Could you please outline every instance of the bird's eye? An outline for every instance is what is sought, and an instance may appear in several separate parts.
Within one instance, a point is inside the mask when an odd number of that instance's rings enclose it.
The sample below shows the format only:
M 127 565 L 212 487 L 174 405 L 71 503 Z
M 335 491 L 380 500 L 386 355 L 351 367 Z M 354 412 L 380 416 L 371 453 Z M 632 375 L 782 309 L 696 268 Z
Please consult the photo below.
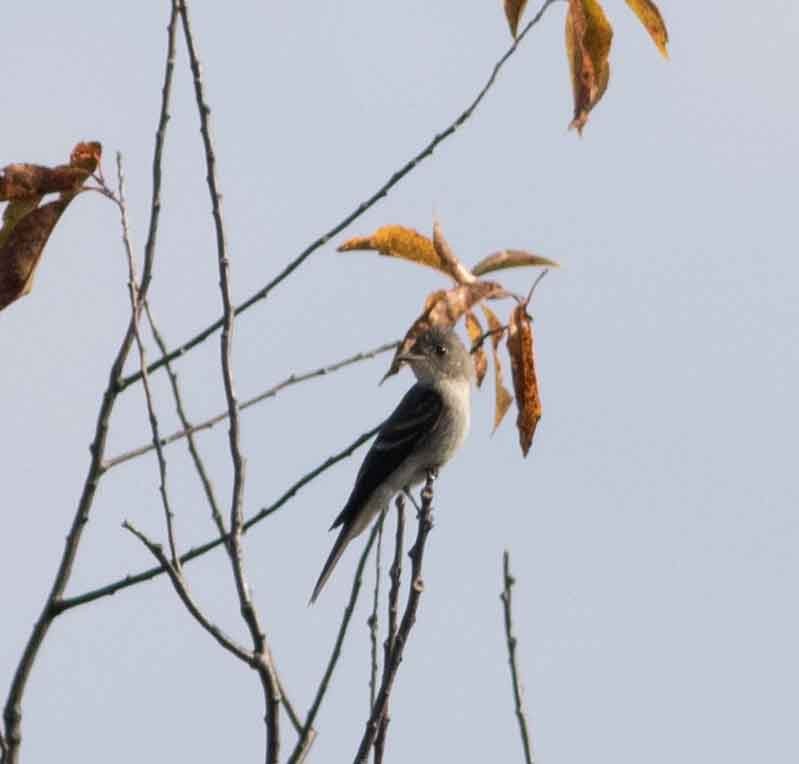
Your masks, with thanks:
M 441 344 L 437 344 L 434 349 L 437 356 L 442 357 L 446 355 L 447 351 L 447 347 Z

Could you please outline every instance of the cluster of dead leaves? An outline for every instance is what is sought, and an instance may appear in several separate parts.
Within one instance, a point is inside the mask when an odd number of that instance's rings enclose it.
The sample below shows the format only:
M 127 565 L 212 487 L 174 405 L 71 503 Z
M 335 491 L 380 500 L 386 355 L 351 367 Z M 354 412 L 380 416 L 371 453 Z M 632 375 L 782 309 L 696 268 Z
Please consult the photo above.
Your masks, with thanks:
M 66 208 L 98 166 L 101 155 L 101 146 L 98 142 L 78 143 L 71 153 L 69 164 L 51 168 L 33 164 L 12 164 L 5 167 L 0 175 L 0 201 L 8 202 L 3 214 L 0 230 L 0 310 L 31 291 L 34 274 L 49 236 Z M 40 205 L 44 195 L 58 193 L 58 199 Z
M 495 400 L 494 431 L 499 426 L 514 399 L 504 384 L 499 349 L 503 336 L 507 336 L 506 345 L 510 357 L 514 391 L 518 410 L 517 423 L 522 451 L 527 456 L 542 411 L 535 365 L 532 324 L 527 309 L 530 295 L 525 300 L 509 292 L 498 282 L 481 279 L 484 274 L 508 268 L 528 266 L 558 267 L 556 262 L 532 253 L 520 250 L 504 250 L 491 254 L 469 270 L 456 256 L 445 239 L 440 227 L 436 222 L 431 239 L 414 230 L 397 225 L 383 226 L 370 236 L 352 238 L 339 246 L 338 251 L 368 250 L 431 267 L 451 277 L 455 283 L 453 287 L 432 292 L 425 300 L 423 311 L 407 331 L 394 356 L 386 378 L 399 370 L 399 356 L 409 350 L 419 335 L 433 326 L 449 330 L 463 317 L 470 338 L 477 385 L 482 385 L 488 365 L 484 343 L 490 337 L 495 373 Z M 496 300 L 514 298 L 517 303 L 510 315 L 507 325 L 503 325 L 497 315 L 485 304 L 487 300 Z M 473 310 L 479 305 L 489 327 L 486 333 Z
M 570 126 L 581 132 L 587 121 L 589 113 L 603 95 L 608 85 L 610 70 L 608 61 L 613 34 L 612 27 L 599 0 L 568 0 L 568 9 L 566 17 L 566 51 L 569 64 L 574 98 L 574 116 Z M 660 11 L 652 0 L 625 0 L 647 30 L 662 55 L 667 58 L 668 31 Z M 519 24 L 528 0 L 504 0 L 504 8 L 512 36 L 517 37 Z

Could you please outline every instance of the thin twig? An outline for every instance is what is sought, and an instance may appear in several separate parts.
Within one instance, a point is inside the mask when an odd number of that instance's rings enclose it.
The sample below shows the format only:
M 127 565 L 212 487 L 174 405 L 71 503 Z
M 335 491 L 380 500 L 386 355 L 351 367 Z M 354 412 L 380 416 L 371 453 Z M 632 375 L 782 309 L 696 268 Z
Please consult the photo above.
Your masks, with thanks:
M 535 290 L 538 285 L 549 272 L 550 268 L 544 268 L 534 281 L 528 293 L 526 300 L 524 301 L 524 305 L 528 305 L 532 297 Z
M 370 535 L 359 560 L 354 576 L 349 600 L 345 608 L 342 618 L 326 668 L 318 687 L 313 701 L 307 715 L 303 732 L 292 753 L 288 760 L 288 764 L 299 764 L 304 758 L 310 745 L 309 737 L 315 732 L 313 726 L 320 707 L 328 689 L 331 679 L 340 657 L 341 651 L 358 598 L 362 584 L 364 570 L 371 550 L 377 537 L 379 525 L 375 524 L 371 530 Z
M 212 517 L 220 536 L 226 535 L 227 531 L 218 501 L 207 469 L 197 447 L 190 422 L 187 415 L 180 390 L 179 379 L 171 364 L 167 362 L 166 369 L 175 402 L 176 412 L 186 434 L 188 449 L 208 502 Z M 152 334 L 161 352 L 165 352 L 167 344 L 156 326 L 149 303 L 143 305 Z M 161 444 L 165 445 L 166 439 L 162 439 Z
M 124 186 L 125 179 L 121 153 L 116 154 L 118 185 L 118 195 L 115 200 L 119 209 L 123 243 L 128 267 L 128 286 L 135 340 L 138 351 L 145 399 L 152 436 L 152 442 L 156 452 L 160 479 L 159 490 L 164 511 L 171 562 L 174 566 L 179 566 L 174 529 L 174 515 L 170 504 L 167 487 L 167 465 L 161 443 L 160 430 L 147 371 L 146 353 L 139 329 L 142 307 L 140 299 L 140 288 L 137 282 L 135 262 L 131 240 Z
M 350 456 L 377 433 L 381 425 L 377 425 L 357 438 L 347 446 L 298 479 L 272 504 L 263 508 L 245 521 L 243 528 L 245 532 L 279 510 L 297 494 L 299 490 L 337 463 Z M 162 566 L 155 566 L 138 573 L 125 576 L 110 583 L 68 598 L 59 599 L 52 604 L 57 614 L 102 598 L 114 595 L 118 592 L 152 579 L 166 572 Z M 189 550 L 180 557 L 181 565 L 199 557 L 228 542 L 228 535 L 215 538 Z
M 409 554 L 412 562 L 409 592 L 404 613 L 395 637 L 390 661 L 385 665 L 380 691 L 376 702 L 368 721 L 354 760 L 355 764 L 362 764 L 367 761 L 369 753 L 387 710 L 394 681 L 403 657 L 404 648 L 415 621 L 424 584 L 422 577 L 422 566 L 426 540 L 433 525 L 432 518 L 433 483 L 436 477 L 436 472 L 430 469 L 422 494 L 422 503 L 416 540 Z
M 228 636 L 218 627 L 210 622 L 204 615 L 192 597 L 181 571 L 168 559 L 160 545 L 152 541 L 126 520 L 123 524 L 123 528 L 128 531 L 142 542 L 165 569 L 177 593 L 189 612 L 202 627 L 206 631 L 227 651 L 248 665 L 253 665 L 253 653 Z
M 399 595 L 401 580 L 402 558 L 404 542 L 405 511 L 403 494 L 399 494 L 396 499 L 397 515 L 397 522 L 394 557 L 390 571 L 391 585 L 389 593 L 388 612 L 388 632 L 384 647 L 384 668 L 390 665 L 395 647 L 399 609 Z M 381 764 L 383 760 L 387 730 L 390 719 L 387 706 L 380 722 L 379 727 L 374 743 L 374 764 Z
M 522 690 L 517 665 L 516 652 L 517 640 L 513 633 L 512 602 L 512 588 L 515 583 L 510 571 L 509 551 L 505 550 L 503 557 L 503 592 L 499 595 L 503 605 L 505 633 L 508 651 L 508 659 L 512 682 L 516 715 L 518 721 L 522 743 L 524 750 L 526 764 L 533 764 L 533 757 Z
M 369 197 L 333 227 L 310 244 L 273 279 L 235 308 L 236 316 L 265 298 L 278 285 L 289 276 L 313 253 L 342 231 L 388 194 L 390 190 L 424 160 L 433 154 L 434 150 L 468 120 L 493 86 L 501 70 L 533 27 L 540 21 L 546 10 L 555 0 L 545 0 L 538 12 L 533 16 L 508 49 L 495 64 L 487 81 L 469 105 L 441 132 L 437 134 L 417 153 L 392 175 Z M 174 350 L 151 364 L 148 370 L 152 373 L 166 363 L 183 355 L 204 341 L 223 326 L 224 319 L 220 318 Z M 134 372 L 123 380 L 121 387 L 125 388 L 139 381 L 142 375 Z
M 70 579 L 84 529 L 88 521 L 98 485 L 103 473 L 103 462 L 111 414 L 118 396 L 122 389 L 121 382 L 124 366 L 134 341 L 134 322 L 130 320 L 110 369 L 108 383 L 99 407 L 95 431 L 90 448 L 91 458 L 74 517 L 66 538 L 65 546 L 50 590 L 17 665 L 3 710 L 6 748 L 2 764 L 17 764 L 22 736 L 22 703 L 28 680 L 39 651 L 53 621 L 64 610 L 58 607 Z M 176 14 L 173 7 L 167 32 L 167 53 L 160 114 L 153 160 L 153 190 L 150 223 L 151 232 L 156 229 L 160 193 L 161 161 L 169 113 L 174 57 L 175 22 Z M 145 247 L 140 296 L 144 301 L 150 283 L 155 252 L 155 246 Z
M 255 396 L 240 403 L 239 412 L 244 410 L 269 398 L 276 396 L 278 392 L 286 388 L 317 377 L 328 375 L 355 363 L 374 358 L 379 355 L 394 349 L 398 346 L 398 342 L 383 344 L 369 351 L 362 351 L 340 361 L 300 374 L 292 374 L 282 381 Z M 162 438 L 161 444 L 166 445 L 204 430 L 209 429 L 228 418 L 227 410 L 193 426 L 182 421 L 182 429 Z M 106 470 L 147 453 L 155 448 L 152 443 L 148 443 L 107 460 L 104 466 Z M 167 368 L 171 370 L 171 365 L 167 363 Z
M 378 530 L 375 569 L 375 584 L 373 594 L 373 607 L 367 622 L 370 638 L 370 678 L 369 685 L 370 701 L 369 706 L 370 712 L 374 705 L 376 693 L 378 663 L 377 654 L 378 632 L 378 610 L 381 572 L 381 559 L 383 527 L 387 511 L 381 513 L 378 523 Z
M 232 348 L 235 318 L 229 278 L 230 266 L 222 217 L 221 198 L 218 185 L 215 150 L 211 136 L 210 109 L 205 96 L 200 64 L 191 27 L 186 0 L 175 0 L 181 20 L 190 63 L 205 155 L 208 185 L 216 237 L 220 292 L 223 306 L 222 329 L 220 347 L 222 373 L 229 418 L 229 442 L 233 473 L 233 483 L 229 524 L 230 530 L 228 548 L 242 616 L 250 632 L 265 700 L 266 746 L 266 764 L 278 764 L 280 746 L 279 727 L 280 689 L 263 629 L 245 577 L 243 560 L 242 537 L 244 520 L 242 507 L 246 465 L 241 448 L 238 403 L 234 387 L 232 365 Z

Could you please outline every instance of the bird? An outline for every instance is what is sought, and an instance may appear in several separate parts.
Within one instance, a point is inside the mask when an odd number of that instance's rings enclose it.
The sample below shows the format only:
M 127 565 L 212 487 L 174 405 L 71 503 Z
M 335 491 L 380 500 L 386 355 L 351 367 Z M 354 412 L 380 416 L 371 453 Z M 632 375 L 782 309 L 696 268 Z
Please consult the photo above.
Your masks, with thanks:
M 329 530 L 341 529 L 314 588 L 309 605 L 314 603 L 348 544 L 368 527 L 374 518 L 386 510 L 395 495 L 424 481 L 429 470 L 437 470 L 449 461 L 465 440 L 470 426 L 470 392 L 473 370 L 471 356 L 453 329 L 433 327 L 420 334 L 408 351 L 399 355 L 398 360 L 409 365 L 417 380 L 381 427 L 359 470 L 350 497 Z

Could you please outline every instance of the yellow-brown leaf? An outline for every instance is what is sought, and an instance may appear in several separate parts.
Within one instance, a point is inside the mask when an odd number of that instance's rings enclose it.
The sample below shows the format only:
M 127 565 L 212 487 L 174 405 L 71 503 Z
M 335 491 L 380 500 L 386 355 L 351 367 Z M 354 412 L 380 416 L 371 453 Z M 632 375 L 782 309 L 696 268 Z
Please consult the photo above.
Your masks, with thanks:
M 432 241 L 427 237 L 412 229 L 397 225 L 387 225 L 376 230 L 371 236 L 361 237 L 355 237 L 345 242 L 338 247 L 339 252 L 358 250 L 365 250 L 376 251 L 383 255 L 400 258 L 436 269 L 450 275 L 446 267 L 441 261 Z
M 557 262 L 541 256 L 521 250 L 505 249 L 488 255 L 471 269 L 472 274 L 480 276 L 486 273 L 503 269 L 521 267 L 560 267 Z
M 520 19 L 523 14 L 527 4 L 527 0 L 504 0 L 504 8 L 506 16 L 510 29 L 511 35 L 516 39 Z
M 60 199 L 39 207 L 25 215 L 14 227 L 4 244 L 0 249 L 0 310 L 30 291 L 35 270 L 39 262 L 44 246 L 68 202 Z
M 497 347 L 492 344 L 492 352 L 494 364 L 495 378 L 495 404 L 494 421 L 492 430 L 492 434 L 496 431 L 508 410 L 513 400 L 513 397 L 504 385 L 501 363 Z
M 607 88 L 610 70 L 608 61 L 613 35 L 612 28 L 598 0 L 569 0 L 569 7 L 566 17 L 566 50 L 570 68 L 574 98 L 574 117 L 570 125 L 581 133 L 587 121 L 589 113 L 601 98 Z
M 515 308 L 511 315 L 508 328 L 507 348 L 510 355 L 514 388 L 518 411 L 517 424 L 522 452 L 525 457 L 530 449 L 537 424 L 541 416 L 542 410 L 535 368 L 532 325 L 526 311 L 526 306 L 523 302 Z
M 635 13 L 650 35 L 655 44 L 663 56 L 667 59 L 669 58 L 667 46 L 668 42 L 668 32 L 663 18 L 658 8 L 652 0 L 626 0 L 627 4 Z
M 472 284 L 459 285 L 448 290 L 438 290 L 427 297 L 423 312 L 413 323 L 396 351 L 389 369 L 383 379 L 395 374 L 400 368 L 399 356 L 409 351 L 418 336 L 431 327 L 438 327 L 445 330 L 454 326 L 460 318 L 476 304 L 484 299 L 496 299 L 507 295 L 503 287 L 495 282 L 479 281 Z
M 433 230 L 433 242 L 436 253 L 443 267 L 456 282 L 460 284 L 468 284 L 476 282 L 477 280 L 473 273 L 466 268 L 455 255 L 445 237 L 438 221 L 435 220 Z
M 467 311 L 465 315 L 465 322 L 467 331 L 473 348 L 472 352 L 477 388 L 481 386 L 487 370 L 487 357 L 482 344 L 475 349 L 475 343 L 481 339 L 483 334 L 482 328 L 475 314 L 471 311 Z

